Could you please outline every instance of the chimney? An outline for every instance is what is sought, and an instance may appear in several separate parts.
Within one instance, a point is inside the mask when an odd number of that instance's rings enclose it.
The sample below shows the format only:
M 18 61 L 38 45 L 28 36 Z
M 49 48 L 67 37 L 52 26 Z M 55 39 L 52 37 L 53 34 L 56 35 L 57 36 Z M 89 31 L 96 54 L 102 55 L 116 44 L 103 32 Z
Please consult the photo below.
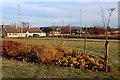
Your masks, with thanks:
M 17 29 L 17 25 L 13 26 Z
M 4 22 L 2 22 L 2 28 L 5 28 Z
M 30 29 L 30 26 L 28 24 L 27 28 Z

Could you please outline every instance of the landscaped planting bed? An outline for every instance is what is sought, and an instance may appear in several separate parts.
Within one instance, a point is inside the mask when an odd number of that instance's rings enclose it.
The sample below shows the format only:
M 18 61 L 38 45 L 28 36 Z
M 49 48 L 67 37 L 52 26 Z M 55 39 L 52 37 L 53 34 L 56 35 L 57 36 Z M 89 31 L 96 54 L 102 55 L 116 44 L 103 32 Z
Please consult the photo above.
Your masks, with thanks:
M 88 69 L 94 71 L 104 71 L 104 65 L 103 61 L 100 60 L 94 57 L 87 54 L 83 53 L 80 52 L 66 47 L 60 46 L 61 47 L 56 47 L 45 45 L 30 45 L 19 42 L 13 41 L 2 41 L 2 57 L 9 59 L 13 59 L 21 61 L 24 61 L 32 63 L 39 63 L 37 64 L 42 63 L 48 65 L 59 66 L 63 66 L 76 68 L 81 69 Z

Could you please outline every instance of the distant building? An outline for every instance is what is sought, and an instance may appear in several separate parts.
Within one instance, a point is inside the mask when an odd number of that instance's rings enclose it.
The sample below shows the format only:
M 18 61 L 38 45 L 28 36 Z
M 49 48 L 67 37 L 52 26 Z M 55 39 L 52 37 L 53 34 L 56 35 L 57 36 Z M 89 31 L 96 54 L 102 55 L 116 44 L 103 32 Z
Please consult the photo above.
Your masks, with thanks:
M 37 37 L 42 36 L 46 36 L 46 33 L 45 33 L 41 30 L 38 28 L 28 28 L 30 27 L 24 28 L 19 27 L 8 25 L 3 25 L 5 26 L 1 26 L 2 30 L 2 36 L 5 37 L 32 37 L 39 36 Z
M 49 36 L 55 36 L 62 35 L 61 32 L 55 31 L 50 31 Z
M 61 33 L 60 28 L 56 27 L 54 28 L 57 28 L 53 31 L 51 27 L 52 26 L 48 27 L 41 27 L 39 28 L 47 34 L 47 36 L 56 36 L 61 35 Z
M 118 36 L 120 36 L 120 32 L 118 31 L 110 31 L 112 32 L 107 32 L 107 35 Z

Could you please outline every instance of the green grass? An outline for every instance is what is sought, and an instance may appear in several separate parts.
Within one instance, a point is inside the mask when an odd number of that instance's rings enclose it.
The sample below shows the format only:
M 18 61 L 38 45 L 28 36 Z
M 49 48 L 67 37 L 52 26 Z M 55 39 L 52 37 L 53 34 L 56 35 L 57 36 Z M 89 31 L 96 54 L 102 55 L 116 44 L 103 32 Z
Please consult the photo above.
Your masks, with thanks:
M 24 62 L 19 61 L 9 60 L 2 58 L 3 65 L 2 68 L 3 66 L 2 72 L 3 78 L 97 78 L 95 77 L 102 78 L 117 78 L 118 76 L 117 72 L 114 74 L 110 73 L 98 72 L 93 72 L 89 70 L 83 70 L 71 68 L 65 67 L 50 66 L 42 64 L 36 64 Z
M 56 78 L 62 77 L 66 78 L 70 77 L 71 78 L 77 77 L 84 78 L 98 78 L 96 77 L 103 78 L 115 78 L 119 77 L 120 79 L 120 75 L 117 70 L 119 67 L 120 69 L 120 65 L 118 65 L 118 55 L 119 53 L 118 48 L 118 44 L 119 44 L 118 40 L 110 40 L 109 43 L 109 65 L 112 66 L 113 72 L 106 73 L 102 72 L 93 72 L 89 70 L 83 70 L 71 68 L 63 67 L 48 66 L 41 64 L 25 63 L 27 62 L 14 61 L 3 59 L 2 58 L 3 66 L 3 78 L 15 77 L 16 78 L 25 78 L 23 77 L 30 78 L 39 78 L 44 77 L 51 78 L 49 77 Z M 1 40 L 12 40 L 26 43 L 27 44 L 48 45 L 57 46 L 61 46 L 61 39 L 59 38 L 54 38 L 56 39 L 50 38 L 26 38 L 22 39 L 14 38 L 6 38 Z M 103 60 L 105 51 L 104 48 L 105 40 L 98 40 L 88 39 L 87 42 L 87 50 L 88 54 L 92 55 L 102 60 Z M 84 41 L 83 39 L 64 39 L 64 46 L 71 48 L 76 50 L 83 51 Z

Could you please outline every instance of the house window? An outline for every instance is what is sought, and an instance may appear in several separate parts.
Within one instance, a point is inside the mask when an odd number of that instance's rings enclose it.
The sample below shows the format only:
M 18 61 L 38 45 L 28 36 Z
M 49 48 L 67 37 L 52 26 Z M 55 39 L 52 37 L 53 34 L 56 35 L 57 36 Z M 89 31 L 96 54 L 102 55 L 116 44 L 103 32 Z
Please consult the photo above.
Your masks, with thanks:
M 13 33 L 13 35 L 18 35 L 14 33 Z
M 16 35 L 18 34 L 13 34 Z

